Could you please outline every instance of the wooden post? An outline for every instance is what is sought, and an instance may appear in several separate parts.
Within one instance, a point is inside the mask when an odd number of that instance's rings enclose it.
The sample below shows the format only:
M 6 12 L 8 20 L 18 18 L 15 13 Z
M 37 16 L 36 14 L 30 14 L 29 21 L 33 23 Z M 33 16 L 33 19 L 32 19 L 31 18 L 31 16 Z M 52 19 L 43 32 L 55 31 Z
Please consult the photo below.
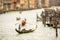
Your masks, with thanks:
M 56 37 L 58 37 L 58 31 L 56 26 Z
M 57 37 L 58 37 L 58 33 L 57 26 L 58 23 L 55 17 L 55 23 L 53 24 L 55 24 L 56 36 Z
M 55 25 L 56 25 L 55 27 L 56 31 L 56 37 L 58 37 L 58 34 L 57 25 L 57 21 Z
M 58 37 L 58 33 L 57 26 L 58 22 L 56 18 L 57 18 L 57 14 L 56 16 L 57 13 L 55 13 L 55 25 L 56 33 L 56 37 Z

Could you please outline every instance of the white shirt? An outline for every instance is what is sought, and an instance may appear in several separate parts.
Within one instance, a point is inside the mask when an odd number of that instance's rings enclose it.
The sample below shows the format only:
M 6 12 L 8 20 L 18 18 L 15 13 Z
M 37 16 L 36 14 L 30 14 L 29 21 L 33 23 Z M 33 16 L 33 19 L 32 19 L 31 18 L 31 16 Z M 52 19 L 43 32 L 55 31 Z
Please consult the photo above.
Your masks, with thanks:
M 27 24 L 23 26 L 21 24 L 20 29 L 21 27 L 20 31 L 22 31 L 22 29 L 28 30 L 32 29 L 33 30 L 37 28 L 33 25 Z

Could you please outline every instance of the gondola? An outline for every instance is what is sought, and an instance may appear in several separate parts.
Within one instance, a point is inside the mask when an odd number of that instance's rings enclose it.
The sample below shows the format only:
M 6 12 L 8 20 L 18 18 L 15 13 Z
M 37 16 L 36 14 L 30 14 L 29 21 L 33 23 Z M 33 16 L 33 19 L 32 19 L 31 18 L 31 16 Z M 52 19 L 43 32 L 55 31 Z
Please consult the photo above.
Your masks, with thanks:
M 51 26 L 53 26 L 53 24 L 45 24 L 50 27 Z
M 20 34 L 25 33 L 29 33 L 34 31 L 36 30 L 29 29 L 31 30 L 27 30 L 24 32 L 20 31 L 16 29 L 14 30 Z

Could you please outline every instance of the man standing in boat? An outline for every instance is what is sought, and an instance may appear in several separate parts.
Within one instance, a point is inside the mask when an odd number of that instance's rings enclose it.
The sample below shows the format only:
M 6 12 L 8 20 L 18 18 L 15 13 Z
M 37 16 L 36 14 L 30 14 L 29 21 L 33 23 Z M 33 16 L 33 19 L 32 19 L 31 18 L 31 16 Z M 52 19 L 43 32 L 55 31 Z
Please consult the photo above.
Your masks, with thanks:
M 26 23 L 26 19 L 23 19 L 21 22 L 20 26 L 19 27 L 19 31 L 24 32 L 26 31 L 25 27 Z

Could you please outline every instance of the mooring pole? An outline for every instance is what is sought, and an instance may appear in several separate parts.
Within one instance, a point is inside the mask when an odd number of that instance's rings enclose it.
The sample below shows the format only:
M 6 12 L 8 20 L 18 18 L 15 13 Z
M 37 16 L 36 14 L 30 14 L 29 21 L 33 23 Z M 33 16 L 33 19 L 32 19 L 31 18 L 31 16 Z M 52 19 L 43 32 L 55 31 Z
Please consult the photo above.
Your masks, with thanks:
M 56 37 L 58 37 L 58 30 L 56 25 Z
M 58 37 L 58 31 L 56 26 L 56 37 Z
M 57 20 L 55 25 L 56 33 L 56 37 L 58 37 L 58 33 L 57 26 Z

